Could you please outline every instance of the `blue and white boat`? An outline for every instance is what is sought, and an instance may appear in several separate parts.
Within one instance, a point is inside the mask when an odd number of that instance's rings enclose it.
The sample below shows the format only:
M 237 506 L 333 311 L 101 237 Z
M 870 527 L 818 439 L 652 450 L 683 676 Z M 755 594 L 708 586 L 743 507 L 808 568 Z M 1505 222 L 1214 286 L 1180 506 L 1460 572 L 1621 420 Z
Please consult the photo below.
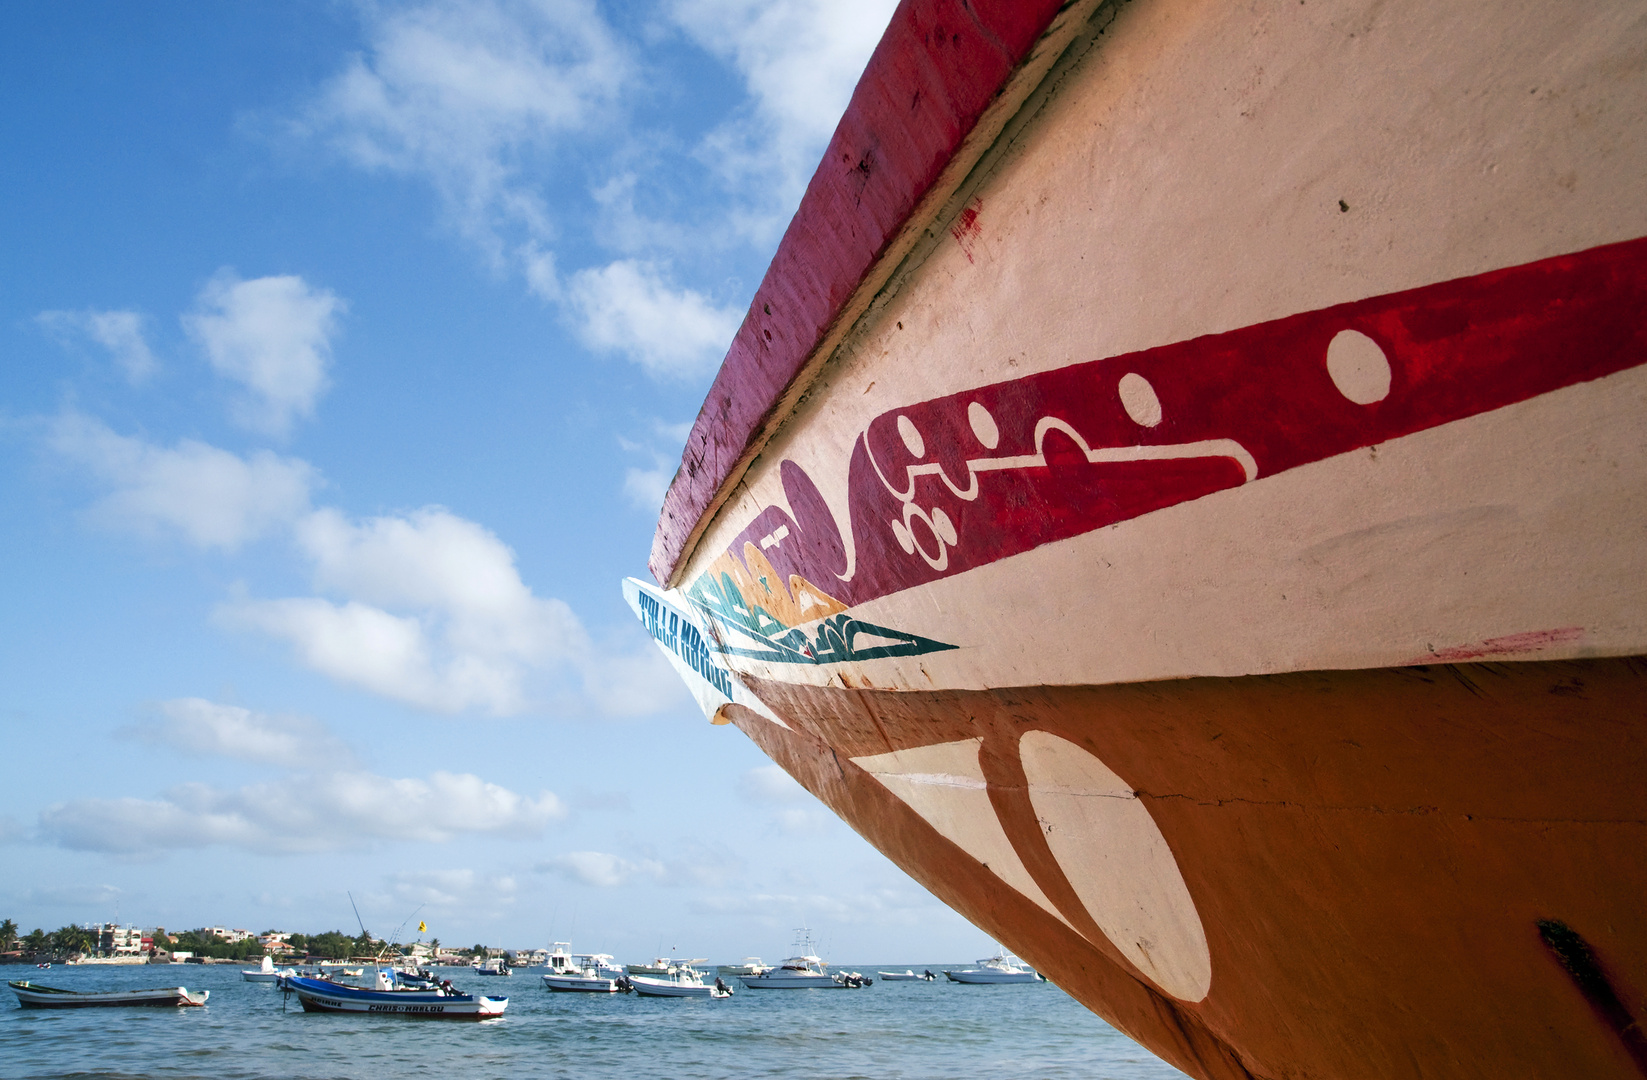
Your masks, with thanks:
M 432 1019 L 482 1020 L 502 1016 L 508 1002 L 507 997 L 489 997 L 465 993 L 451 988 L 449 981 L 432 989 L 397 989 L 388 976 L 380 972 L 374 988 L 350 986 L 323 979 L 294 976 L 283 979 L 283 987 L 296 994 L 305 1012 L 353 1013 Z

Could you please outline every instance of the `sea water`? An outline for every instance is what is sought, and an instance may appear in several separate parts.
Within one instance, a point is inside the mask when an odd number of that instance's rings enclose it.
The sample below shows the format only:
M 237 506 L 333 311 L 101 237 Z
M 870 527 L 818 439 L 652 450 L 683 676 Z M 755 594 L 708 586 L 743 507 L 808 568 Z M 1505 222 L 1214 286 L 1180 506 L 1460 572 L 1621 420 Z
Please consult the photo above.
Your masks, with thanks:
M 880 1080 L 953 1080 L 957 1076 L 1102 1080 L 1176 1080 L 1184 1075 L 1148 1053 L 1049 983 L 979 986 L 945 982 L 881 982 L 863 990 L 746 990 L 730 979 L 737 992 L 728 1000 L 642 998 L 632 994 L 550 993 L 530 968 L 508 977 L 480 977 L 465 969 L 440 969 L 461 989 L 510 998 L 506 1014 L 497 1020 L 466 1022 L 304 1013 L 273 984 L 244 982 L 238 968 L 220 965 L 84 966 L 64 968 L 0 967 L 7 977 L 70 989 L 104 990 L 183 985 L 212 992 L 205 1008 L 98 1008 L 58 1011 L 14 1008 L 15 997 L 0 1003 L 0 1078 L 199 1078 L 203 1080 L 439 1077 L 454 1080 L 530 1077 L 722 1080 L 829 1078 Z M 888 970 L 941 970 L 936 964 L 878 965 Z M 845 966 L 869 974 L 876 966 Z

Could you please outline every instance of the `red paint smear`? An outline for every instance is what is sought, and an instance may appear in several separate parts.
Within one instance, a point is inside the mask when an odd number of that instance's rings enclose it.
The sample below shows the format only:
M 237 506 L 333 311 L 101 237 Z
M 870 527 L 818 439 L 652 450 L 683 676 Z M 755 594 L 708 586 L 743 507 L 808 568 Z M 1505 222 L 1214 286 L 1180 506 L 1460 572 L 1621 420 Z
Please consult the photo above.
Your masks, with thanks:
M 670 577 L 696 524 L 843 307 L 1063 5 L 1062 0 L 903 0 L 870 60 L 725 359 L 689 437 L 680 468 L 664 501 L 649 566 L 660 584 Z
M 950 231 L 969 263 L 974 263 L 973 249 L 976 242 L 981 236 L 981 226 L 977 223 L 982 207 L 980 200 L 974 199 L 971 204 L 962 210 Z
M 1242 459 L 1224 448 L 1238 443 L 1257 479 L 1513 404 L 1647 362 L 1647 238 L 1327 308 L 1126 355 L 1096 360 L 902 407 L 873 418 L 854 444 L 848 467 L 848 522 L 856 547 L 856 567 L 848 580 L 843 536 L 809 476 L 791 461 L 781 463 L 781 477 L 794 518 L 777 507 L 768 507 L 730 544 L 730 554 L 786 525 L 791 537 L 766 553 L 784 581 L 794 574 L 850 606 L 1248 482 Z M 1357 404 L 1339 391 L 1325 364 L 1330 342 L 1349 329 L 1374 341 L 1390 364 L 1389 394 L 1372 404 Z M 1129 452 L 1214 443 L 1191 456 L 1156 460 L 1090 462 L 1075 441 L 1055 427 L 1037 443 L 1036 430 L 1050 418 L 1072 429 L 1091 447 Z M 1119 395 L 1122 378 L 1146 379 L 1159 403 L 1160 422 L 1147 428 L 1128 414 Z M 969 463 L 1039 455 L 1046 463 L 975 472 Z M 988 412 L 994 445 L 981 441 L 971 417 L 975 406 Z M 907 504 L 881 480 L 908 492 L 910 467 L 932 469 L 914 478 L 913 497 Z M 905 442 L 904 427 L 918 433 L 918 455 Z M 940 566 L 903 547 L 912 540 Z
M 1563 628 L 1526 632 L 1489 639 L 1472 645 L 1450 647 L 1417 656 L 1406 662 L 1409 666 L 1432 663 L 1450 663 L 1477 660 L 1488 657 L 1540 651 L 1549 646 L 1581 640 L 1586 633 L 1582 627 Z

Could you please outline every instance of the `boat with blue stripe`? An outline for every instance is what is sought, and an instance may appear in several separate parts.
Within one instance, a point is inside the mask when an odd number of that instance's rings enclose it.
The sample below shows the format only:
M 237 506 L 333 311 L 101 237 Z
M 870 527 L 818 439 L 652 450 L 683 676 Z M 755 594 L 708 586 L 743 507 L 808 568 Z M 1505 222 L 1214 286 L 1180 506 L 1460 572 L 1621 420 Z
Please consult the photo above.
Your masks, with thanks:
M 386 973 L 380 972 L 375 987 L 350 986 L 324 979 L 293 976 L 283 979 L 282 988 L 296 994 L 305 1012 L 372 1014 L 430 1019 L 479 1020 L 501 1017 L 509 999 L 465 993 L 453 988 L 448 980 L 433 988 L 398 988 Z

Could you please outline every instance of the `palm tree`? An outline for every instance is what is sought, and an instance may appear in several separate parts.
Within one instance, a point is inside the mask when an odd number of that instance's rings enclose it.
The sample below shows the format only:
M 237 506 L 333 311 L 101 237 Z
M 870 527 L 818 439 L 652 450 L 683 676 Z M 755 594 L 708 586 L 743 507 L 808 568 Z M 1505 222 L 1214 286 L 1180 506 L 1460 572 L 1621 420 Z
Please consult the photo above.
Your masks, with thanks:
M 8 918 L 0 922 L 0 951 L 8 951 L 17 938 L 18 928 L 14 921 Z
M 88 951 L 90 944 L 90 934 L 82 928 L 71 924 L 63 927 L 51 935 L 54 951 L 67 956 Z

